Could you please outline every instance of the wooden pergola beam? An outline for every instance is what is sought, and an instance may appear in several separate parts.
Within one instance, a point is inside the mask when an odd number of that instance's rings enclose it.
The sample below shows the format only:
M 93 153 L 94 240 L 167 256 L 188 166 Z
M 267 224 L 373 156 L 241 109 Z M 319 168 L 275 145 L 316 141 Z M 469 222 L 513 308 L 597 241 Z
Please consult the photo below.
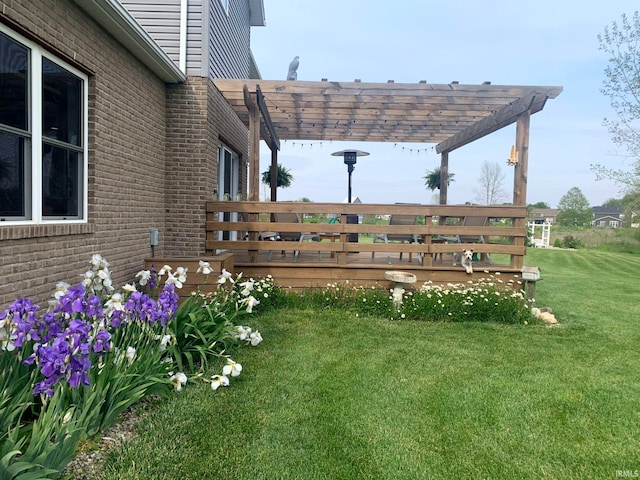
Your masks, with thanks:
M 241 87 L 246 84 L 250 90 L 260 88 L 274 131 L 270 132 L 266 123 L 261 133 L 268 144 L 275 133 L 278 139 L 290 140 L 403 142 L 440 144 L 446 147 L 438 151 L 456 149 L 461 138 L 473 139 L 469 132 L 488 133 L 515 119 L 520 111 L 524 111 L 528 105 L 522 105 L 524 99 L 536 97 L 531 112 L 541 109 L 546 98 L 555 99 L 562 91 L 562 87 L 540 86 L 438 84 L 410 84 L 388 83 L 282 81 L 265 80 L 215 79 L 214 83 L 244 123 L 248 126 L 249 118 Z
M 280 142 L 264 99 L 264 95 L 263 95 L 259 85 L 256 85 L 256 96 L 257 102 L 263 121 L 261 124 L 261 129 L 262 137 L 269 146 L 272 151 L 280 149 Z
M 546 97 L 541 98 L 533 93 L 532 95 L 519 99 L 504 107 L 495 113 L 478 121 L 469 127 L 457 133 L 448 139 L 436 145 L 436 152 L 439 153 L 446 151 L 450 152 L 498 130 L 517 121 L 517 118 L 523 113 L 528 111 L 532 114 L 542 110 L 547 99 Z

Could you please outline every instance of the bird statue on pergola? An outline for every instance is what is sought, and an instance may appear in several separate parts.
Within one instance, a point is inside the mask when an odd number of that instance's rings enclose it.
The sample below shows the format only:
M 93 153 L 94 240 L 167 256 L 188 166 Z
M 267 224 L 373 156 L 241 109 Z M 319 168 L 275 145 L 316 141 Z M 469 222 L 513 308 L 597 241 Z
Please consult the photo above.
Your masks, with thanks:
M 297 71 L 299 64 L 299 56 L 295 56 L 289 65 L 289 68 L 287 76 L 287 80 L 297 80 Z

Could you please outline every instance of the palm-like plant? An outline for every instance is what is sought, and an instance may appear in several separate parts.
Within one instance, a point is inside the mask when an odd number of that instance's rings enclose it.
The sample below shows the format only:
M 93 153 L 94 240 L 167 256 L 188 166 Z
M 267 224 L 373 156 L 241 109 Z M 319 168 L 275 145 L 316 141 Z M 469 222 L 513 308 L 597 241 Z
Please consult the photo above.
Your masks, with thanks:
M 425 184 L 428 189 L 432 191 L 439 190 L 440 188 L 441 171 L 440 167 L 434 168 L 436 169 L 426 171 L 426 175 L 422 178 L 425 180 Z M 447 180 L 447 186 L 454 180 L 455 173 L 449 173 Z
M 277 168 L 277 187 L 285 188 L 290 187 L 293 180 L 293 177 L 290 170 L 278 163 Z M 268 170 L 262 173 L 262 183 L 270 187 L 271 185 L 271 173 L 272 167 L 270 166 Z

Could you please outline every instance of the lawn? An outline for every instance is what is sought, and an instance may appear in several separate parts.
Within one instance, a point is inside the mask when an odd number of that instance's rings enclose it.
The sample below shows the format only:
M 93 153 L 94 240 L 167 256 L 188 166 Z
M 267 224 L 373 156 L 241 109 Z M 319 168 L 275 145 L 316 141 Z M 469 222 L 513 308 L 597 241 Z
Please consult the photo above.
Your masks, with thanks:
M 538 283 L 537 305 L 552 307 L 562 326 L 554 328 L 483 323 L 444 323 L 392 321 L 382 318 L 361 318 L 340 311 L 280 310 L 258 316 L 250 323 L 261 331 L 265 340 L 259 347 L 241 349 L 235 359 L 244 365 L 243 373 L 227 388 L 213 392 L 207 384 L 191 385 L 159 406 L 141 425 L 139 436 L 107 457 L 105 479 L 368 479 L 479 478 L 549 479 L 610 478 L 640 471 L 640 404 L 639 306 L 637 276 L 640 256 L 584 250 L 530 250 L 525 263 L 542 267 L 543 281 Z

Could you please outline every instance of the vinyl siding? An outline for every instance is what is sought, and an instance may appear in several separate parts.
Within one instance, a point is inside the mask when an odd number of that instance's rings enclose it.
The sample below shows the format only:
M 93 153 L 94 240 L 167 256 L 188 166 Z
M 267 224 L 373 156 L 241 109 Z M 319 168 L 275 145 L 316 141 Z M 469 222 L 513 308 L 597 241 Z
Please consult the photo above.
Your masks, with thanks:
M 120 0 L 120 2 L 149 34 L 154 40 L 168 55 L 175 64 L 179 66 L 180 30 L 180 6 L 181 0 Z
M 226 13 L 220 0 L 209 0 L 209 78 L 248 78 L 250 71 L 250 9 L 248 0 L 229 0 L 229 14 Z
M 249 0 L 229 0 L 229 13 L 226 12 L 220 0 L 189 0 L 187 18 L 187 52 L 186 75 L 213 78 L 249 78 L 251 73 L 250 62 L 250 44 L 251 14 Z M 120 0 L 123 5 L 177 65 L 179 65 L 180 45 L 180 8 L 181 0 Z

